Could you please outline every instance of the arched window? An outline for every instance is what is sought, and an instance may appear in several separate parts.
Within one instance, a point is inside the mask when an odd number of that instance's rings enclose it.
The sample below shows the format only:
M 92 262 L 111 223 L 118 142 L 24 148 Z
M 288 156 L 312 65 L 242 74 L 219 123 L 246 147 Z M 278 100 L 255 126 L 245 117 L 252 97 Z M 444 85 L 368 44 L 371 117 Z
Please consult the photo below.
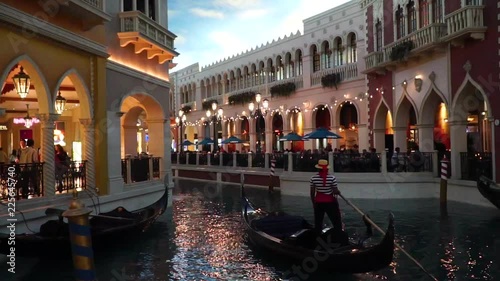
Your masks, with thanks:
M 331 67 L 331 56 L 332 52 L 328 41 L 324 41 L 322 47 L 322 60 L 323 64 L 322 68 L 325 69 L 327 69 Z
M 320 70 L 320 54 L 318 52 L 316 45 L 312 45 L 311 47 L 311 51 L 313 58 L 313 72 L 316 72 Z
M 285 63 L 287 67 L 286 76 L 286 78 L 289 78 L 294 77 L 295 73 L 294 72 L 294 62 L 292 61 L 292 57 L 291 53 L 287 53 L 285 59 Z
M 356 35 L 353 33 L 351 33 L 349 37 L 349 46 L 348 55 L 349 63 L 353 63 L 357 62 L 357 44 Z
M 303 73 L 303 65 L 302 52 L 301 50 L 297 50 L 296 56 L 297 70 L 296 68 L 297 74 L 297 76 L 301 76 Z
M 344 49 L 342 45 L 342 39 L 338 37 L 335 40 L 334 47 L 335 45 L 335 64 L 336 66 L 340 66 L 343 65 L 343 55 Z
M 383 42 L 382 41 L 382 25 L 380 19 L 376 21 L 375 27 L 375 31 L 376 43 L 375 50 L 378 52 L 382 51 Z
M 279 80 L 283 80 L 284 78 L 284 68 L 283 61 L 281 56 L 278 56 L 276 65 L 277 63 L 276 79 Z
M 405 30 L 405 20 L 403 8 L 400 6 L 398 6 L 398 10 L 397 10 L 395 15 L 396 19 L 396 25 L 397 31 L 396 33 L 397 39 L 404 37 L 406 35 Z
M 417 17 L 415 3 L 414 1 L 410 1 L 407 6 L 408 20 L 408 34 L 409 34 L 417 30 Z

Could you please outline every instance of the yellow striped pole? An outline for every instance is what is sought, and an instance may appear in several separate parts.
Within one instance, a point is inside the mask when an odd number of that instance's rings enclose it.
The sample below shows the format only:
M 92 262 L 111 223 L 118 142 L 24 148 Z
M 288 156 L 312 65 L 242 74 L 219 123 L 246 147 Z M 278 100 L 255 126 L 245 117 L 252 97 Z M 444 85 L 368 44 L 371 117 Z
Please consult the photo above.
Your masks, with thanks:
M 68 219 L 72 252 L 76 280 L 81 281 L 93 281 L 97 280 L 95 270 L 90 226 L 89 223 L 89 215 L 92 211 L 86 208 L 82 202 L 78 200 L 76 190 L 74 193 L 73 200 L 70 205 L 68 210 L 66 210 L 62 215 Z

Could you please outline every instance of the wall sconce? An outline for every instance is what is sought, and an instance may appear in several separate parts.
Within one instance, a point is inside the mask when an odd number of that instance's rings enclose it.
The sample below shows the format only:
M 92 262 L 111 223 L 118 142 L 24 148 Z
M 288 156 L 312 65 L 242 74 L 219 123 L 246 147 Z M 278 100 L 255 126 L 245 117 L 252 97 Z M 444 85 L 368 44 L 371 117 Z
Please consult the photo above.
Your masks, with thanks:
M 414 80 L 415 90 L 418 92 L 420 92 L 422 88 L 423 80 L 419 77 L 421 76 L 416 76 Z

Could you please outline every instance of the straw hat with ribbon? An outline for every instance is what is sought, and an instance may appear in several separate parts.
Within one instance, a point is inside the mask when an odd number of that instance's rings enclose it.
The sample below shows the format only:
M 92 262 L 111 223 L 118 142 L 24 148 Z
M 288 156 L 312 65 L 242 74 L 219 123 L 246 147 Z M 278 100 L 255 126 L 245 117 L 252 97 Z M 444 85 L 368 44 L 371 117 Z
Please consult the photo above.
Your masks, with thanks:
M 314 166 L 319 169 L 323 169 L 328 168 L 328 161 L 324 159 L 321 159 L 317 162 L 319 163 Z

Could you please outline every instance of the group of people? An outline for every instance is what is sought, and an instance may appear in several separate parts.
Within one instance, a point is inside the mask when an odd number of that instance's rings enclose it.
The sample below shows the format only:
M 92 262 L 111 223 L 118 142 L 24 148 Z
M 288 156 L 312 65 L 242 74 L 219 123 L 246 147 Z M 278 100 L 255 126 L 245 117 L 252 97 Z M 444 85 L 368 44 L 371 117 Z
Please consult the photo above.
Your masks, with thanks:
M 40 149 L 34 149 L 34 139 L 21 139 L 19 145 L 19 149 L 14 149 L 8 157 L 8 163 L 13 164 L 20 164 L 17 169 L 19 173 L 19 179 L 17 187 L 21 192 L 22 198 L 27 199 L 30 192 L 30 186 L 31 186 L 33 193 L 39 196 L 41 192 L 38 177 L 38 167 L 37 163 L 41 163 Z M 63 187 L 63 177 L 70 167 L 70 158 L 67 153 L 61 145 L 55 145 L 55 172 L 57 188 L 61 194 Z M 2 154 L 3 162 L 7 162 L 6 156 Z

